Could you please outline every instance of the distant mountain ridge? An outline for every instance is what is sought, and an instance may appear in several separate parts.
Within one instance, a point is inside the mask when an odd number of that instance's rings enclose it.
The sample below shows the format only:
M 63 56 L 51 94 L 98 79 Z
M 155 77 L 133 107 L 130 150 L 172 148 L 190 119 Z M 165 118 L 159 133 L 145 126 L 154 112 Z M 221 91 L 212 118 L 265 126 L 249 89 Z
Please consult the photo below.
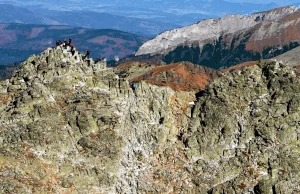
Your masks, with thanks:
M 25 8 L 18 7 L 8 4 L 0 4 L 0 23 L 29 23 L 42 24 L 47 22 L 45 19 L 37 15 L 31 11 Z
M 91 57 L 95 58 L 98 57 L 104 57 L 111 59 L 116 55 L 121 58 L 133 53 L 143 42 L 147 40 L 146 38 L 136 35 L 116 30 L 98 30 L 55 25 L 50 26 L 46 25 L 20 24 L 0 24 L 0 54 L 1 56 L 0 65 L 3 65 L 24 60 L 33 54 L 39 53 L 49 47 L 54 47 L 57 40 L 67 40 L 71 38 L 74 45 L 80 51 L 84 52 L 89 48 L 91 51 Z
M 156 35 L 161 32 L 172 29 L 180 26 L 174 24 L 135 18 L 116 15 L 111 14 L 107 13 L 102 13 L 91 11 L 57 11 L 44 9 L 39 7 L 35 9 L 30 10 L 26 8 L 15 6 L 8 4 L 0 4 L 0 23 L 12 23 L 35 24 L 60 25 L 66 25 L 71 26 L 98 29 L 111 29 L 123 31 L 137 34 L 149 37 L 152 37 Z
M 211 67 L 217 69 L 223 66 L 229 66 L 241 63 L 247 61 L 257 60 L 263 58 L 269 58 L 287 51 L 298 46 L 300 39 L 300 33 L 296 30 L 300 28 L 300 21 L 299 23 L 300 9 L 293 6 L 279 8 L 264 12 L 255 13 L 249 16 L 237 15 L 230 15 L 217 19 L 207 19 L 186 27 L 172 30 L 162 33 L 155 38 L 143 44 L 136 53 L 136 56 L 143 55 L 162 55 L 166 63 L 185 61 L 189 61 L 195 64 L 199 64 Z
M 21 0 L 11 0 L 10 3 L 27 8 L 31 10 L 36 9 L 36 10 L 41 9 L 74 11 L 86 10 L 98 12 L 103 12 L 129 17 L 144 19 L 149 19 L 154 21 L 170 23 L 176 24 L 182 26 L 186 26 L 206 18 L 210 18 L 221 17 L 228 14 L 247 14 L 252 13 L 255 11 L 259 11 L 271 9 L 280 6 L 293 4 L 292 3 L 282 2 L 279 4 L 255 1 L 257 2 L 236 2 L 225 0 L 157 0 L 153 1 L 147 0 L 142 0 L 138 1 L 134 0 L 120 0 L 116 1 L 106 0 L 97 1 L 89 0 L 78 0 L 74 1 L 68 0 L 63 1 L 33 0 L 29 3 Z

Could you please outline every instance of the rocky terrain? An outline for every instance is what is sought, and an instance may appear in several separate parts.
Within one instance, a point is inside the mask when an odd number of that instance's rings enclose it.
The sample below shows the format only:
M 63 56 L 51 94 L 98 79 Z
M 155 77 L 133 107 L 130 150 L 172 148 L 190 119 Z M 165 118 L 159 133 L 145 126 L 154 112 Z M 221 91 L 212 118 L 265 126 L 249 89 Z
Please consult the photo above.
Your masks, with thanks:
M 300 133 L 300 87 L 299 80 L 292 68 L 278 62 L 263 61 L 254 66 L 230 73 L 218 73 L 219 78 L 215 79 L 202 90 L 203 85 L 193 86 L 194 90 L 186 91 L 183 86 L 173 88 L 167 84 L 160 86 L 141 71 L 135 74 L 134 67 L 107 68 L 105 63 L 96 63 L 92 60 L 82 60 L 77 51 L 73 56 L 59 46 L 30 57 L 16 70 L 11 78 L 0 82 L 0 193 L 267 193 L 300 193 L 299 141 Z M 160 64 L 150 67 L 145 64 L 141 68 L 148 68 L 154 79 L 167 78 L 166 83 L 176 81 L 176 75 L 181 82 L 193 76 L 199 76 L 208 81 L 209 69 L 193 68 L 187 63 L 168 65 Z M 137 81 L 137 89 L 131 90 L 130 84 L 132 80 Z
M 299 8 L 292 6 L 275 9 L 265 12 L 255 13 L 249 16 L 239 15 L 230 15 L 217 19 L 207 19 L 187 27 L 171 30 L 160 34 L 155 38 L 144 43 L 136 53 L 137 56 L 144 55 L 161 55 L 166 63 L 170 63 L 184 61 L 189 61 L 193 63 L 202 65 L 217 69 L 222 67 L 235 65 L 243 62 L 271 58 L 298 46 L 300 38 L 299 30 L 297 30 L 300 26 L 299 20 L 300 12 Z

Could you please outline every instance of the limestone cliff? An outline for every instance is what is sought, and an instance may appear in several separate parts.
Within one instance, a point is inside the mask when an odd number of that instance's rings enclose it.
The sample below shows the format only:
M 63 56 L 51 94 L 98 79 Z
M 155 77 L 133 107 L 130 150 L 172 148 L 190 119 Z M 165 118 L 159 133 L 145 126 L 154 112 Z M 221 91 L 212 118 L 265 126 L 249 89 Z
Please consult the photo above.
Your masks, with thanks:
M 120 78 L 112 68 L 107 68 L 104 63 L 96 63 L 82 60 L 76 52 L 74 56 L 58 47 L 54 49 L 49 49 L 37 56 L 32 56 L 17 69 L 11 79 L 0 82 L 0 193 L 7 193 L 229 193 L 295 193 L 300 192 L 299 138 L 300 134 L 300 89 L 299 80 L 290 67 L 274 62 L 263 62 L 256 66 L 236 72 L 223 74 L 199 93 L 182 91 L 175 91 L 168 87 L 156 86 L 141 80 L 134 92 L 130 87 L 126 77 Z

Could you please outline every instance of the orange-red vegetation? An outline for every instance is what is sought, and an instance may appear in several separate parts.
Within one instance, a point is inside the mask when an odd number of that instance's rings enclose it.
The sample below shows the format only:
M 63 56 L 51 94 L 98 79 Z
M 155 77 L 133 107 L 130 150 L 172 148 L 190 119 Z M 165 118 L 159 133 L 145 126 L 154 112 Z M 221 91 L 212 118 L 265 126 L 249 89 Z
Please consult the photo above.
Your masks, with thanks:
M 243 183 L 238 187 L 242 190 L 244 189 L 248 186 L 244 183 Z
M 173 64 L 161 66 L 158 66 L 147 72 L 139 76 L 132 79 L 131 82 L 138 82 L 144 80 L 148 83 L 155 85 L 162 86 L 167 86 L 171 87 L 174 91 L 198 91 L 204 89 L 207 84 L 211 81 L 213 70 L 199 66 L 196 66 L 190 63 L 177 63 Z
M 12 97 L 11 93 L 8 93 L 0 95 L 0 104 L 4 104 L 7 105 L 10 101 Z

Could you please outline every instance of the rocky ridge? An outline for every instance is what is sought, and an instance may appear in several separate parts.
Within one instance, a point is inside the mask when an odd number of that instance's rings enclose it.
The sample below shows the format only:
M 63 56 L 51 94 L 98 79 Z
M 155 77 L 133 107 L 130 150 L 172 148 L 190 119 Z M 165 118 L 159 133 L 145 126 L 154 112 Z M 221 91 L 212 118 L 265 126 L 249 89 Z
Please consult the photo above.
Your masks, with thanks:
M 1 193 L 225 193 L 300 193 L 299 139 L 300 135 L 300 87 L 299 80 L 291 68 L 277 62 L 262 62 L 258 65 L 235 72 L 221 74 L 201 92 L 174 91 L 169 87 L 157 86 L 141 80 L 135 92 L 130 88 L 127 78 L 118 76 L 113 68 L 107 68 L 105 63 L 95 63 L 91 60 L 82 60 L 76 51 L 74 57 L 60 46 L 31 57 L 18 68 L 11 79 L 0 82 L 0 189 Z
M 263 23 L 271 24 L 294 13 L 299 11 L 299 8 L 292 6 L 289 7 L 279 8 L 267 12 L 255 13 L 249 16 L 239 15 L 230 15 L 223 17 L 219 19 L 207 19 L 199 22 L 190 26 L 185 27 L 167 31 L 159 35 L 153 39 L 143 44 L 136 53 L 136 55 L 151 54 L 166 54 L 175 48 L 179 45 L 191 45 L 196 42 L 199 46 L 201 48 L 208 42 L 212 40 L 214 41 L 218 40 L 221 35 L 226 34 L 233 34 L 240 31 L 244 31 L 258 24 L 262 24 L 255 21 L 257 17 L 264 17 Z M 276 30 L 274 29 L 269 29 L 267 35 L 272 34 L 271 30 Z M 261 31 L 260 33 L 261 37 L 265 32 Z
M 256 13 L 248 16 L 240 15 L 230 15 L 217 19 L 210 19 L 204 20 L 190 26 L 163 32 L 153 39 L 146 42 L 142 45 L 136 53 L 137 56 L 159 55 L 167 63 L 186 61 L 216 69 L 236 65 L 245 62 L 272 58 L 292 49 L 299 46 L 300 35 L 298 29 L 300 25 L 299 21 L 300 13 L 299 9 L 293 6 L 289 6 L 264 12 Z

